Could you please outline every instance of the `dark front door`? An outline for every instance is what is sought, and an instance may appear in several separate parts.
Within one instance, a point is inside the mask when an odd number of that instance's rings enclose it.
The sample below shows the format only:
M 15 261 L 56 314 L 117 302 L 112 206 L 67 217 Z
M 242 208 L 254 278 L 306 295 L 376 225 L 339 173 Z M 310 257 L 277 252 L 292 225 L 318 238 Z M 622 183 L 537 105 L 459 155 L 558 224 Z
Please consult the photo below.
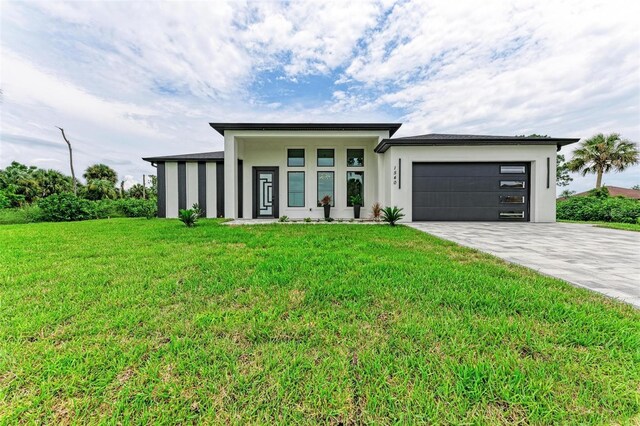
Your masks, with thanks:
M 529 189 L 530 163 L 522 163 L 494 162 L 496 163 L 413 163 L 413 198 L 412 203 L 414 221 L 529 221 Z
M 276 218 L 279 216 L 278 205 L 278 167 L 253 167 L 253 218 Z

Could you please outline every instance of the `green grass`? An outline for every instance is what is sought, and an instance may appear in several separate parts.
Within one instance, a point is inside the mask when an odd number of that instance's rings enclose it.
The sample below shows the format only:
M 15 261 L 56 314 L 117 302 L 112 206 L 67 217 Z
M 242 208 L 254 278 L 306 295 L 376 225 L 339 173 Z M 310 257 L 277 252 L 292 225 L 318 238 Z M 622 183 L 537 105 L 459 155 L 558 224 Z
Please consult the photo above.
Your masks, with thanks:
M 0 226 L 0 423 L 115 423 L 134 424 L 207 422 L 228 424 L 353 423 L 587 424 L 637 422 L 640 409 L 640 313 L 631 307 L 405 227 L 350 225 L 269 225 L 231 228 L 211 219 L 190 230 L 175 220 L 114 219 L 73 223 L 45 223 Z
M 590 221 L 575 221 L 561 220 L 560 222 L 572 223 L 587 224 L 592 224 L 597 227 L 614 229 L 630 231 L 640 232 L 640 223 L 632 224 L 634 223 L 622 223 L 612 222 Z

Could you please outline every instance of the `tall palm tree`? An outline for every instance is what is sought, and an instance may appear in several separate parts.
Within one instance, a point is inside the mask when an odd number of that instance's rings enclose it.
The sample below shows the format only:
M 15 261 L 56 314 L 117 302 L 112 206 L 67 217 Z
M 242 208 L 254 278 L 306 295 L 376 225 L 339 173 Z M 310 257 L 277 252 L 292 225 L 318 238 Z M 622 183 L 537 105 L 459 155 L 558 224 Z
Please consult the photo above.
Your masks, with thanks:
M 574 151 L 572 160 L 567 164 L 569 169 L 573 172 L 581 172 L 583 176 L 590 173 L 594 173 L 597 175 L 596 184 L 596 189 L 601 187 L 603 174 L 611 171 L 620 172 L 633 165 L 638 164 L 640 153 L 636 144 L 626 139 L 621 139 L 620 134 L 614 133 L 607 135 L 600 133 L 582 142 L 580 146 Z
M 83 176 L 87 181 L 96 180 L 105 180 L 111 182 L 115 186 L 117 179 L 117 173 L 113 169 L 108 166 L 100 163 L 89 166 L 84 172 Z

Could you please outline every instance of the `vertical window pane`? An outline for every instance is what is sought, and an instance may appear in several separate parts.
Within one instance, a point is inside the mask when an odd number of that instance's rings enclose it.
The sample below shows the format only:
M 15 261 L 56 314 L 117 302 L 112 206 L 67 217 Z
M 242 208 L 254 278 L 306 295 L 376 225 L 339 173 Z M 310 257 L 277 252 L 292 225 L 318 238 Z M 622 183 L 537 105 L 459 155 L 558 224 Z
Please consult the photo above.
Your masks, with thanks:
M 288 172 L 288 207 L 304 207 L 304 172 Z
M 321 199 L 328 195 L 331 199 L 331 206 L 335 206 L 334 187 L 334 172 L 322 172 L 322 171 L 317 174 L 318 179 L 317 186 L 317 192 L 318 206 L 321 206 Z
M 360 195 L 362 201 L 364 197 L 364 172 L 347 172 L 347 206 L 353 206 L 351 198 L 356 195 Z
M 299 167 L 304 166 L 304 149 L 288 149 L 287 165 L 290 167 Z
M 317 167 L 334 167 L 334 149 L 317 149 Z
M 347 167 L 364 167 L 364 149 L 347 149 Z

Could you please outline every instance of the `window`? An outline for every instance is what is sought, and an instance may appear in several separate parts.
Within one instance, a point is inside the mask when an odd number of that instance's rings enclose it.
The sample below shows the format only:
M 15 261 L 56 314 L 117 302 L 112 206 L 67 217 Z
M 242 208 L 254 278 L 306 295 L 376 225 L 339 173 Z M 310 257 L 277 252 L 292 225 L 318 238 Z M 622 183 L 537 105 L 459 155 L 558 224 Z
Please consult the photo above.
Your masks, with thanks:
M 499 215 L 500 219 L 524 219 L 525 215 L 524 211 L 510 211 L 508 212 L 500 212 Z
M 525 187 L 525 182 L 523 181 L 500 181 L 500 188 L 517 189 L 524 189 Z
M 503 174 L 524 174 L 525 172 L 525 166 L 519 165 L 511 165 L 507 166 L 500 166 L 500 173 Z
M 288 167 L 304 167 L 304 149 L 288 149 L 287 164 Z
M 305 185 L 304 172 L 288 172 L 288 207 L 304 207 L 305 203 L 305 190 L 304 192 Z
M 331 199 L 331 206 L 335 206 L 334 187 L 334 171 L 319 171 L 317 174 L 317 194 L 318 206 L 321 206 L 321 199 L 328 195 Z
M 353 203 L 351 201 L 351 197 L 355 195 L 360 195 L 360 197 L 364 198 L 364 172 L 359 171 L 353 172 L 349 171 L 347 174 L 347 206 L 353 206 Z
M 334 149 L 317 149 L 317 167 L 334 167 Z
M 364 149 L 347 149 L 347 167 L 364 167 Z
M 500 196 L 500 203 L 511 204 L 524 204 L 525 202 L 525 196 L 521 195 L 507 195 L 503 196 Z

